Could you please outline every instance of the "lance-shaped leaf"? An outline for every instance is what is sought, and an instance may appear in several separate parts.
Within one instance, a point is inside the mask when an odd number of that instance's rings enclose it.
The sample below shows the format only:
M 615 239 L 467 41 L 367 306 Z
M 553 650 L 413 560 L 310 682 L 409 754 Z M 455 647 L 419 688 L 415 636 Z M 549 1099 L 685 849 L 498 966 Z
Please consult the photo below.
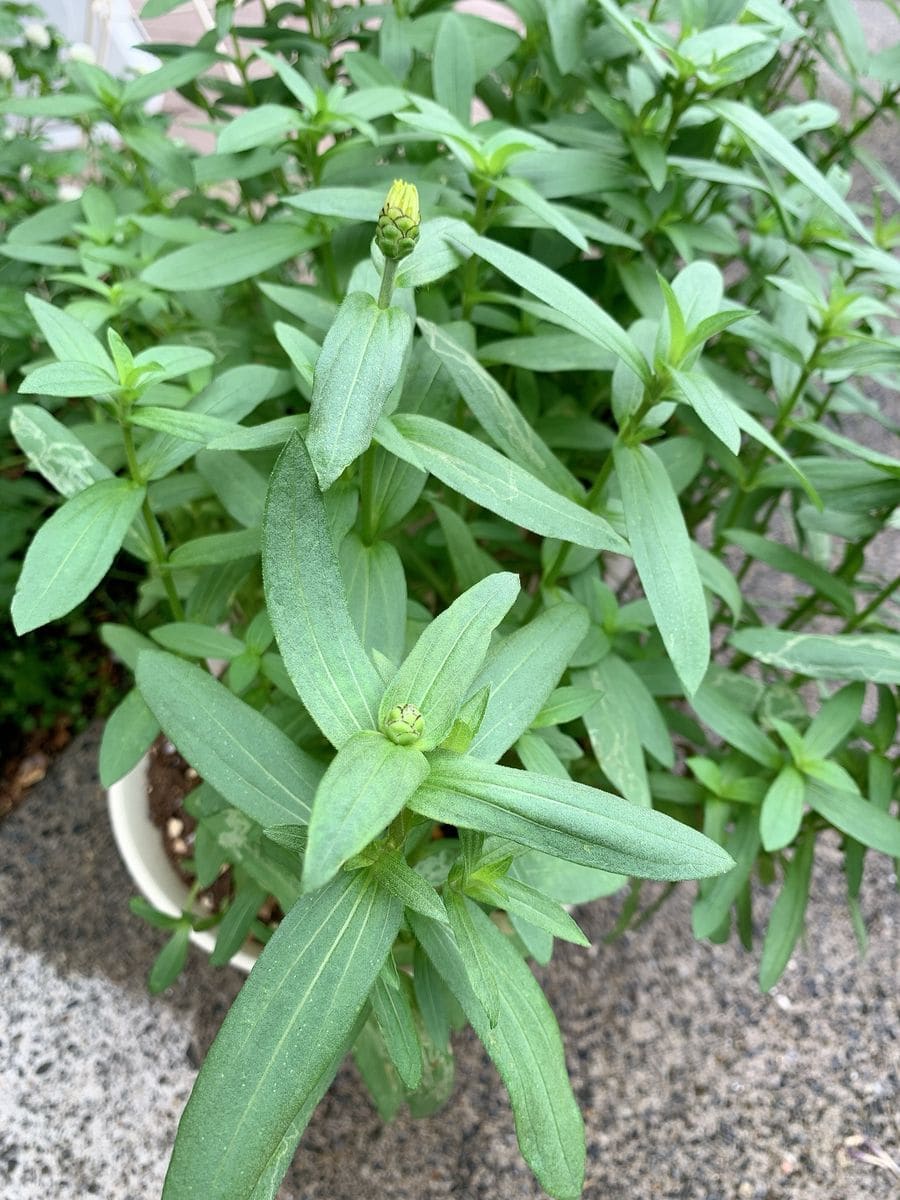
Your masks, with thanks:
M 110 356 L 95 335 L 80 321 L 63 310 L 33 295 L 27 294 L 25 301 L 43 336 L 56 358 L 65 361 L 78 361 L 90 364 L 107 375 L 115 378 L 116 372 Z
M 306 708 L 328 738 L 338 747 L 360 729 L 374 729 L 383 684 L 364 649 L 350 617 L 324 503 L 308 453 L 302 439 L 296 434 L 283 449 L 270 478 L 263 532 L 263 577 L 268 611 L 285 666 Z
M 132 689 L 111 713 L 105 724 L 99 755 L 99 777 L 103 787 L 109 787 L 133 768 L 150 747 L 158 735 L 160 728 L 158 721 L 136 689 Z
M 203 1066 L 181 1121 L 163 1193 L 164 1200 L 248 1200 L 278 1155 L 287 1136 L 298 1138 L 297 1117 L 334 1071 L 350 1031 L 396 936 L 402 911 L 400 902 L 380 888 L 367 871 L 342 875 L 313 896 L 302 897 L 281 922 L 227 1016 Z
M 419 944 L 462 1007 L 494 1063 L 508 1091 L 521 1152 L 545 1191 L 559 1200 L 577 1200 L 582 1191 L 585 1153 L 583 1123 L 567 1074 L 562 1043 L 555 1017 L 540 987 L 528 967 L 509 942 L 484 913 L 474 908 L 470 916 L 491 957 L 499 996 L 499 1016 L 493 1027 L 470 985 L 460 954 L 448 929 L 411 913 L 409 919 Z
M 408 865 L 402 855 L 395 850 L 380 855 L 372 867 L 382 885 L 399 898 L 405 906 L 416 912 L 445 924 L 448 920 L 445 908 L 434 886 Z
M 310 891 L 325 884 L 347 859 L 361 850 L 391 822 L 428 773 L 427 759 L 415 747 L 397 745 L 376 731 L 360 731 L 347 740 L 329 766 L 318 788 L 309 821 L 309 837 L 303 872 L 303 891 Z
M 769 853 L 785 848 L 793 842 L 800 828 L 804 808 L 805 786 L 803 777 L 793 764 L 785 764 L 766 792 L 761 807 L 759 821 L 759 832 L 763 847 Z
M 621 446 L 614 451 L 616 472 L 620 486 L 629 540 L 636 568 L 670 659 L 688 693 L 693 695 L 702 681 L 709 663 L 710 641 L 706 604 L 701 579 L 692 553 L 690 539 L 674 488 L 662 462 L 653 450 L 645 446 Z
M 497 1025 L 500 1013 L 500 998 L 494 966 L 488 949 L 480 935 L 473 918 L 474 903 L 452 888 L 446 888 L 444 898 L 451 929 L 471 987 L 486 1015 L 491 1029 Z
M 900 634 L 807 634 L 770 627 L 739 630 L 728 639 L 733 646 L 761 662 L 816 679 L 839 679 L 900 685 Z
M 376 979 L 370 998 L 374 1015 L 383 1037 L 390 1057 L 404 1085 L 414 1091 L 422 1081 L 422 1054 L 410 1003 L 392 958 L 389 956 Z
M 142 651 L 138 657 L 137 684 L 144 699 L 168 737 L 200 775 L 228 801 L 262 826 L 307 823 L 314 793 L 322 775 L 322 767 L 261 714 L 232 694 L 226 687 L 200 668 L 162 651 Z
M 507 875 L 500 880 L 489 882 L 474 877 L 466 883 L 467 892 L 482 903 L 504 910 L 555 936 L 582 946 L 590 946 L 590 941 L 576 923 L 559 903 L 511 875 Z
M 416 413 L 397 413 L 390 419 L 411 448 L 410 463 L 427 469 L 450 488 L 507 520 L 541 535 L 556 538 L 590 548 L 628 554 L 628 545 L 605 520 L 552 489 L 528 471 L 477 439 L 438 420 Z
M 118 380 L 93 364 L 79 361 L 51 362 L 30 372 L 19 388 L 19 394 L 39 394 L 48 396 L 75 397 L 90 397 L 109 394 L 119 388 Z
M 638 378 L 645 382 L 649 379 L 649 367 L 635 345 L 618 323 L 573 284 L 527 255 L 481 235 L 459 221 L 452 229 L 452 238 L 548 305 L 562 316 L 561 323 L 570 328 L 574 324 L 590 339 L 611 352 L 631 369 Z
M 369 447 L 375 425 L 390 394 L 400 377 L 411 335 L 411 323 L 405 311 L 397 307 L 382 308 L 367 292 L 353 292 L 344 300 L 327 335 L 316 363 L 310 412 L 309 452 L 322 488 L 327 489 L 348 465 Z
M 786 966 L 803 929 L 804 919 L 809 893 L 814 855 L 815 834 L 807 834 L 800 843 L 786 868 L 783 887 L 773 907 L 764 942 L 759 971 L 759 987 L 764 992 L 769 991 L 779 979 Z
M 394 706 L 410 704 L 419 710 L 424 720 L 424 730 L 416 748 L 427 750 L 439 745 L 450 732 L 456 715 L 486 654 L 492 632 L 510 609 L 519 591 L 519 581 L 516 575 L 505 572 L 488 576 L 462 595 L 426 628 L 413 649 L 388 685 L 380 705 L 379 720 L 383 727 L 389 712 Z
M 90 594 L 106 574 L 143 502 L 145 491 L 126 479 L 112 478 L 98 481 L 73 496 L 40 528 L 27 551 L 11 607 L 15 630 L 21 635 L 68 613 Z
M 379 539 L 367 546 L 355 532 L 350 532 L 340 545 L 339 558 L 342 575 L 346 586 L 347 602 L 353 621 L 366 651 L 378 650 L 395 664 L 402 658 L 405 638 L 407 595 L 406 578 L 398 551 L 391 543 Z
M 772 123 L 748 105 L 729 99 L 711 99 L 706 106 L 735 128 L 753 145 L 768 155 L 794 176 L 819 200 L 866 241 L 871 241 L 870 235 L 847 203 L 821 173 Z
M 111 478 L 112 473 L 68 428 L 40 406 L 28 404 L 15 406 L 12 410 L 9 422 L 10 431 L 28 460 L 29 466 L 43 475 L 62 496 L 71 497 L 98 480 Z
M 588 612 L 576 603 L 561 603 L 547 610 L 512 634 L 491 652 L 474 682 L 474 688 L 490 685 L 490 694 L 482 721 L 468 751 L 471 756 L 493 762 L 500 758 L 529 726 L 560 678 L 575 650 L 587 633 L 589 626 Z
M 162 257 L 145 269 L 141 277 L 148 284 L 166 291 L 198 291 L 219 288 L 254 277 L 276 265 L 295 257 L 317 244 L 321 238 L 294 224 L 269 222 L 234 233 L 216 234 L 197 244 L 182 247 Z
M 460 345 L 447 331 L 421 317 L 418 324 L 426 341 L 448 372 L 476 419 L 500 451 L 562 494 L 577 497 L 581 490 L 579 484 L 538 435 L 508 394 L 485 368 Z
M 731 857 L 711 840 L 695 830 L 663 814 L 637 806 L 614 795 L 561 778 L 538 775 L 438 751 L 430 757 L 431 773 L 410 801 L 410 807 L 431 819 L 498 835 L 570 861 L 615 872 L 653 879 L 676 880 L 718 875 L 734 866 Z

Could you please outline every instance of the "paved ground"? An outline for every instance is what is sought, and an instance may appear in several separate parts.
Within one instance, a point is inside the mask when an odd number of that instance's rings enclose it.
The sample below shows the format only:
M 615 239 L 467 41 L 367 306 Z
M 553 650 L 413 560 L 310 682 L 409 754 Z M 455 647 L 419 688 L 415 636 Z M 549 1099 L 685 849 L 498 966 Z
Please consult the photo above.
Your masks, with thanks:
M 699 945 L 690 937 L 688 887 L 651 924 L 610 947 L 598 941 L 615 920 L 616 902 L 599 902 L 578 914 L 597 945 L 590 951 L 565 946 L 543 978 L 566 1037 L 573 1079 L 589 1133 L 587 1200 L 897 1200 L 900 1176 L 853 1159 L 853 1139 L 862 1138 L 900 1163 L 900 910 L 886 858 L 871 856 L 863 905 L 873 938 L 869 956 L 860 962 L 842 905 L 834 849 L 826 848 L 816 879 L 807 942 L 774 996 L 755 991 L 755 961 L 736 948 Z M 73 744 L 23 806 L 0 827 L 0 1194 L 3 1200 L 156 1200 L 178 1117 L 199 1063 L 241 981 L 233 970 L 216 971 L 194 952 L 186 975 L 162 998 L 149 999 L 142 981 L 161 939 L 126 911 L 132 889 L 114 848 L 94 767 L 98 737 L 96 729 Z M 458 1080 L 451 1108 L 429 1120 L 380 1126 L 351 1067 L 344 1068 L 308 1132 L 279 1200 L 381 1200 L 536 1200 L 541 1194 L 518 1158 L 510 1114 L 493 1069 L 472 1036 L 457 1038 Z

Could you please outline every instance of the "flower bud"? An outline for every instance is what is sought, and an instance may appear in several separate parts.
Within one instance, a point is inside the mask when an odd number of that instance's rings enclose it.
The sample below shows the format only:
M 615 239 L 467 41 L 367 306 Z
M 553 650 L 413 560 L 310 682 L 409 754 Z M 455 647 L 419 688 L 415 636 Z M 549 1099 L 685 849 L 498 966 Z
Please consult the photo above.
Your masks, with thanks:
M 5 81 L 9 81 L 15 76 L 16 70 L 14 61 L 9 53 L 0 49 L 0 80 Z
M 420 229 L 420 214 L 418 194 L 415 186 L 396 179 L 390 188 L 378 220 L 375 237 L 376 243 L 386 259 L 397 260 L 404 258 L 410 254 L 418 241 Z
M 386 734 L 394 743 L 403 746 L 410 746 L 420 739 L 424 731 L 424 720 L 419 710 L 411 704 L 395 705 L 388 713 L 384 728 Z

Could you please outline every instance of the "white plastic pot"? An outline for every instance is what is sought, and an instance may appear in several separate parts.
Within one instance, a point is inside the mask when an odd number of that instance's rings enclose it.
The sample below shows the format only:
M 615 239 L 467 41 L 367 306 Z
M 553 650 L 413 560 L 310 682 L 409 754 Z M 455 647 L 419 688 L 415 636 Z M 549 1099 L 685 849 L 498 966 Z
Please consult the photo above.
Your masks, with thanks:
M 122 858 L 136 886 L 149 903 L 161 911 L 173 916 L 180 916 L 187 902 L 188 889 L 167 857 L 160 831 L 149 817 L 147 791 L 147 760 L 145 756 L 135 768 L 110 788 L 107 793 L 109 815 L 115 840 Z M 231 960 L 231 965 L 245 973 L 249 972 L 258 958 L 261 949 L 260 944 L 249 940 Z M 215 937 L 212 931 L 191 931 L 190 941 L 209 954 L 215 946 Z

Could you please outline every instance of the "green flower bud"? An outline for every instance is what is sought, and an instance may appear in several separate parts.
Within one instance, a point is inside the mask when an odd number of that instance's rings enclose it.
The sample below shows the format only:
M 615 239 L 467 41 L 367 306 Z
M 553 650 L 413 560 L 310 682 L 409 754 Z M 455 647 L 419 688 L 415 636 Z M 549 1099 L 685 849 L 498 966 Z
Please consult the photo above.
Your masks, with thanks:
M 387 715 L 384 730 L 388 737 L 396 744 L 403 746 L 411 745 L 420 739 L 424 731 L 424 721 L 421 713 L 416 707 L 410 704 L 395 705 Z
M 375 238 L 377 245 L 386 259 L 399 260 L 410 254 L 418 241 L 420 229 L 420 214 L 418 194 L 415 186 L 395 179 L 389 191 L 378 219 Z

